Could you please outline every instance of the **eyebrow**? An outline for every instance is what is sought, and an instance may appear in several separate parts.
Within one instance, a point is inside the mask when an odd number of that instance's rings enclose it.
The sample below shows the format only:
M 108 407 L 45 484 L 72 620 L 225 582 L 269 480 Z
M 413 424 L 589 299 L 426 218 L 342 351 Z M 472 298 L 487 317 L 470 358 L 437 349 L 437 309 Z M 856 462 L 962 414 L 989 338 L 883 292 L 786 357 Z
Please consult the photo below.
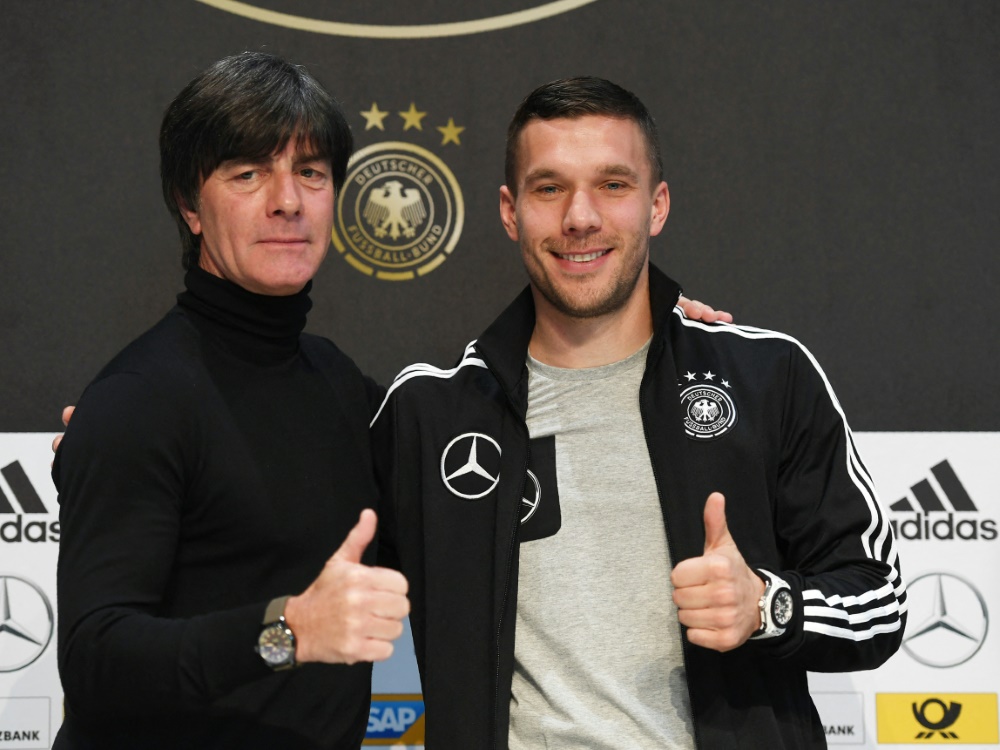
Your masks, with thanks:
M 641 179 L 638 173 L 633 169 L 624 164 L 607 164 L 596 169 L 595 173 L 600 176 L 619 177 L 626 177 L 638 183 Z M 556 178 L 560 175 L 556 170 L 549 168 L 539 168 L 527 174 L 524 181 L 528 183 Z
M 638 182 L 640 178 L 639 174 L 634 170 L 626 165 L 622 164 L 609 164 L 597 170 L 599 174 L 610 176 L 615 176 L 626 177 Z
M 329 157 L 321 156 L 318 152 L 312 151 L 299 151 L 294 156 L 294 163 L 298 164 L 306 162 L 321 161 L 326 162 L 330 162 L 333 160 Z
M 233 168 L 244 165 L 250 165 L 257 166 L 267 164 L 272 160 L 271 157 L 263 157 L 255 158 L 238 156 L 233 158 L 222 161 L 219 165 L 220 168 Z
M 557 176 L 557 172 L 554 170 L 546 168 L 540 168 L 528 173 L 525 177 L 525 183 L 542 180 L 550 179 Z
M 274 155 L 259 157 L 235 157 L 221 162 L 219 168 L 232 168 L 244 165 L 259 166 L 266 166 L 274 161 Z M 331 159 L 324 157 L 313 151 L 307 152 L 297 152 L 294 156 L 293 165 L 299 165 L 311 162 L 322 162 L 331 163 Z

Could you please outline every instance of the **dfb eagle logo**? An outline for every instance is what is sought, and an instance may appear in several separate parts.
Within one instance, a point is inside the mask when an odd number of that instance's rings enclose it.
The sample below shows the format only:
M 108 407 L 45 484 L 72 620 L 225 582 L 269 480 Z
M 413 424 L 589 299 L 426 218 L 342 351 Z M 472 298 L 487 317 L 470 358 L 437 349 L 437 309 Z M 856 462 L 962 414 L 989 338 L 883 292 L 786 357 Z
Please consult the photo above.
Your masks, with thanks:
M 413 188 L 405 189 L 400 181 L 390 180 L 370 192 L 363 214 L 365 220 L 373 227 L 376 237 L 383 238 L 388 234 L 393 240 L 397 240 L 401 234 L 408 238 L 415 236 L 415 229 L 428 215 L 419 190 Z
M 709 422 L 718 417 L 721 412 L 718 404 L 714 401 L 703 398 L 692 404 L 692 415 L 698 422 Z
M 683 414 L 684 429 L 688 437 L 697 440 L 713 440 L 728 434 L 737 422 L 737 411 L 735 403 L 729 393 L 712 383 L 695 383 L 683 389 L 680 395 Z M 724 380 L 724 388 L 730 387 Z

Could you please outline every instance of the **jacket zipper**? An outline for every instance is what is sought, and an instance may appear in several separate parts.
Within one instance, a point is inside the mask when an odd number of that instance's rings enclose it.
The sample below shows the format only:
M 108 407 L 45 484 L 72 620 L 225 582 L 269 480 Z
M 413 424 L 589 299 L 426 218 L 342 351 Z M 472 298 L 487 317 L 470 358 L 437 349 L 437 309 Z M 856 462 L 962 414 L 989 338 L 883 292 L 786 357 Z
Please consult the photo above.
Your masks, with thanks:
M 646 373 L 640 386 L 640 415 L 643 427 L 645 440 L 650 458 L 650 464 L 659 501 L 664 517 L 664 530 L 672 567 L 675 563 L 675 551 L 666 517 L 666 510 L 661 489 L 661 484 L 650 440 L 648 424 L 642 396 Z M 688 704 L 691 709 L 691 722 L 694 735 L 694 743 L 696 748 L 701 747 L 698 724 L 694 715 L 693 704 L 689 682 L 689 653 L 690 645 L 684 635 L 683 627 L 678 622 L 685 672 L 685 686 L 688 692 Z
M 510 542 L 508 548 L 508 560 L 504 584 L 504 588 L 499 619 L 496 634 L 496 658 L 493 745 L 493 749 L 496 750 L 499 728 L 496 723 L 499 712 L 499 685 L 501 674 L 501 637 L 510 586 L 510 575 L 514 549 L 516 544 L 519 524 L 519 515 L 515 511 L 513 525 L 510 534 Z M 525 455 L 525 459 L 520 476 L 526 476 L 529 464 L 530 450 L 530 439 L 525 434 L 527 447 Z M 526 426 L 519 421 L 518 427 L 527 433 Z
M 497 724 L 499 712 L 501 668 L 501 638 L 510 588 L 511 568 L 519 524 L 519 515 L 516 507 L 514 515 L 508 547 L 508 559 L 505 574 L 503 592 L 495 639 L 494 712 L 492 734 L 493 738 L 492 745 L 493 750 L 497 750 L 499 728 Z M 497 370 L 492 367 L 490 360 L 482 350 L 477 348 L 478 353 L 500 385 L 506 397 L 509 410 L 512 414 L 514 423 L 524 439 L 525 455 L 521 473 L 517 476 L 526 477 L 530 458 L 530 438 L 525 421 L 518 414 L 514 400 L 501 381 L 496 375 Z

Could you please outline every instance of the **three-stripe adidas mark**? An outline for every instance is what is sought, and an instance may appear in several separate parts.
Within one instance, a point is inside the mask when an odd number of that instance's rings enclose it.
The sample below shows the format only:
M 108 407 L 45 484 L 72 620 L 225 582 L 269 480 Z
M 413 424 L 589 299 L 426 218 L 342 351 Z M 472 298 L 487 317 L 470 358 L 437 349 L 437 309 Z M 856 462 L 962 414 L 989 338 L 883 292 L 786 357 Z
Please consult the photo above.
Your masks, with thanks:
M 944 460 L 931 468 L 931 474 L 936 482 L 938 489 L 925 477 L 910 487 L 911 496 L 905 496 L 889 507 L 896 514 L 916 514 L 909 517 L 897 516 L 891 519 L 892 528 L 898 537 L 909 540 L 950 540 L 969 541 L 978 540 L 993 541 L 998 536 L 996 519 L 980 519 L 977 507 L 965 487 L 948 461 Z
M 23 468 L 17 460 L 0 469 L 0 474 L 6 482 L 9 493 L 0 488 L 0 540 L 5 543 L 36 542 L 59 542 L 59 522 L 37 518 L 49 512 Z M 7 520 L 10 515 L 16 516 L 11 520 Z

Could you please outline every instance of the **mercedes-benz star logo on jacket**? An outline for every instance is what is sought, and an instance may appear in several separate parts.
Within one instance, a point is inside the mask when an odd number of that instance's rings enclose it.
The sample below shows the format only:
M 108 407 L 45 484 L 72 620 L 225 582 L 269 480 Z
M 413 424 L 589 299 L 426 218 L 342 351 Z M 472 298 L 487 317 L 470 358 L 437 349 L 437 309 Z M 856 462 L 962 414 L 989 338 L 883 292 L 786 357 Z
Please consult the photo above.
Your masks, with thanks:
M 492 491 L 498 484 L 501 449 L 494 439 L 482 433 L 465 433 L 452 439 L 442 453 L 441 464 L 441 478 L 448 490 L 460 498 L 471 500 L 482 498 Z

